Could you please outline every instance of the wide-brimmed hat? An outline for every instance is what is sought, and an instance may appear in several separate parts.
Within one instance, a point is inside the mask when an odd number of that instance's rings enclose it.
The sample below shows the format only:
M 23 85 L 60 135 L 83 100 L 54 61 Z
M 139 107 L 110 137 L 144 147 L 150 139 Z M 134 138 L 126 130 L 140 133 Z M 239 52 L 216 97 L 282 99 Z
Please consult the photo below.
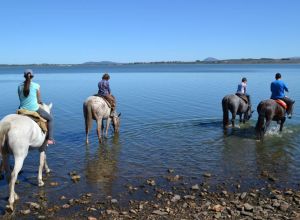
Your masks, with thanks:
M 25 69 L 24 74 L 25 79 L 27 75 L 30 74 L 30 78 L 33 78 L 34 77 L 32 69 Z

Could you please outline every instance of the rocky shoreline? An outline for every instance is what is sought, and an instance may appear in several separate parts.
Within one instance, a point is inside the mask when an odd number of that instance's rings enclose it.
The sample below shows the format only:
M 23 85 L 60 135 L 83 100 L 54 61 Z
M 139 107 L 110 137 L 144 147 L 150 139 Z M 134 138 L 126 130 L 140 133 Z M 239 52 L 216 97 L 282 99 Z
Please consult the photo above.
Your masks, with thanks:
M 47 199 L 41 195 L 35 195 L 36 201 L 32 202 L 27 202 L 18 207 L 13 213 L 7 211 L 2 217 L 5 219 L 87 219 L 91 220 L 102 219 L 275 219 L 300 219 L 300 191 L 293 189 L 287 189 L 281 190 L 276 188 L 271 184 L 272 180 L 264 187 L 243 191 L 238 183 L 235 191 L 226 190 L 224 185 L 217 187 L 220 190 L 211 190 L 211 186 L 206 182 L 195 184 L 186 183 L 182 177 L 174 174 L 170 169 L 167 176 L 161 178 L 167 180 L 165 185 L 156 184 L 160 179 L 148 179 L 138 186 L 126 184 L 126 191 L 115 198 L 109 196 L 104 199 L 100 199 L 91 193 L 87 192 L 83 193 L 76 198 L 67 198 L 63 195 L 53 204 L 48 203 Z M 134 199 L 136 194 L 144 194 L 146 199 Z M 211 178 L 211 174 L 207 173 L 202 175 L 207 179 Z

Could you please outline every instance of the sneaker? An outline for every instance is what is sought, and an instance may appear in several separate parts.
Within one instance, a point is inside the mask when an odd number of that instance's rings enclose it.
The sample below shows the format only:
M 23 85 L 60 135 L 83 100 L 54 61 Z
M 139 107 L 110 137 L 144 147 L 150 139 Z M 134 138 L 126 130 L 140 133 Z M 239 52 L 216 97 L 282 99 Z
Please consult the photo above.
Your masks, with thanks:
M 54 142 L 56 141 L 49 139 L 47 142 L 48 145 L 52 145 L 56 143 Z

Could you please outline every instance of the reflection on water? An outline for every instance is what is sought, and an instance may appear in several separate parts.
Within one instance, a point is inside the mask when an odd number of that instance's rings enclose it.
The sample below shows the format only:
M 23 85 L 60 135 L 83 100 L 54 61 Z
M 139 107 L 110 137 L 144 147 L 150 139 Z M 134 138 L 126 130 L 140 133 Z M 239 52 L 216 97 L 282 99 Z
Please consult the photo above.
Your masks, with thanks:
M 104 143 L 99 145 L 97 151 L 92 154 L 90 152 L 89 146 L 86 147 L 85 159 L 86 161 L 85 173 L 87 182 L 93 184 L 97 185 L 98 188 L 107 195 L 111 195 L 112 193 L 113 181 L 117 178 L 118 164 L 118 159 L 120 151 L 119 137 L 117 134 L 113 136 L 111 147 L 105 138 Z

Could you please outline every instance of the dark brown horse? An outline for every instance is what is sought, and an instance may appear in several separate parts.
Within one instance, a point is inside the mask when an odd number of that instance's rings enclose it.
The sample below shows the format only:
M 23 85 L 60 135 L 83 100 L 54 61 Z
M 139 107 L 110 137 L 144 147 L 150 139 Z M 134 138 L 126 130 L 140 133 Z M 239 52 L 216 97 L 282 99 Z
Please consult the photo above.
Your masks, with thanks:
M 267 100 L 261 101 L 257 107 L 258 116 L 258 120 L 255 127 L 257 138 L 260 140 L 262 140 L 267 129 L 272 121 L 276 121 L 279 125 L 280 122 L 280 132 L 282 131 L 283 125 L 286 119 L 285 115 L 286 111 L 284 107 L 283 107 L 274 100 L 273 99 L 269 99 Z M 292 114 L 292 108 L 290 113 Z
M 239 115 L 240 119 L 241 120 L 239 121 L 244 123 L 251 118 L 253 111 L 251 111 L 251 105 L 250 105 L 243 100 L 243 99 L 236 95 L 232 94 L 233 95 L 227 95 L 222 99 L 223 119 L 223 127 L 225 128 L 229 126 L 230 125 L 229 120 L 229 111 L 231 112 L 232 116 L 231 122 L 233 128 L 235 125 L 235 119 L 236 115 Z

